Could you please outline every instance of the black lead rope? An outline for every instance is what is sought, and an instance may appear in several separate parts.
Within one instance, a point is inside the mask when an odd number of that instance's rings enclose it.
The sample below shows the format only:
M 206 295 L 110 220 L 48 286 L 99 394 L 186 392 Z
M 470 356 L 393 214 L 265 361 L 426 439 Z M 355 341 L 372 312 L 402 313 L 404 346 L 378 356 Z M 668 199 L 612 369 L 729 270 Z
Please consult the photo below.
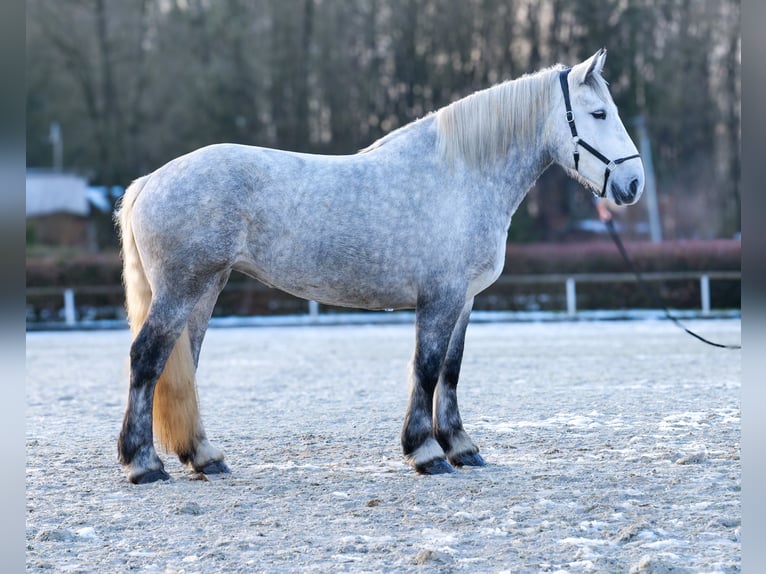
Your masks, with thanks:
M 575 171 L 579 171 L 579 151 L 577 147 L 581 146 L 606 165 L 603 186 L 599 196 L 602 198 L 606 197 L 608 179 L 610 174 L 616 166 L 630 159 L 639 158 L 639 154 L 623 157 L 612 161 L 579 137 L 576 127 L 570 97 L 568 82 L 568 76 L 571 69 L 566 69 L 559 72 L 559 78 L 564 100 L 567 121 L 570 129 L 574 146 L 574 159 Z M 635 276 L 644 293 L 652 300 L 654 304 L 663 310 L 667 318 L 684 331 L 697 339 L 714 347 L 730 349 L 741 349 L 741 345 L 726 345 L 713 342 L 701 336 L 684 326 L 677 318 L 673 316 L 657 294 L 651 290 L 631 260 L 611 220 L 607 220 L 606 225 L 611 236 L 628 267 Z
M 727 345 L 714 342 L 707 339 L 685 327 L 677 318 L 673 316 L 664 304 L 657 293 L 651 289 L 633 263 L 628 254 L 615 228 L 612 220 L 607 220 L 605 223 L 612 238 L 624 260 L 628 267 L 635 276 L 644 293 L 652 300 L 654 304 L 663 310 L 667 319 L 671 320 L 674 324 L 690 335 L 705 343 L 715 347 L 727 349 L 741 349 L 741 345 Z

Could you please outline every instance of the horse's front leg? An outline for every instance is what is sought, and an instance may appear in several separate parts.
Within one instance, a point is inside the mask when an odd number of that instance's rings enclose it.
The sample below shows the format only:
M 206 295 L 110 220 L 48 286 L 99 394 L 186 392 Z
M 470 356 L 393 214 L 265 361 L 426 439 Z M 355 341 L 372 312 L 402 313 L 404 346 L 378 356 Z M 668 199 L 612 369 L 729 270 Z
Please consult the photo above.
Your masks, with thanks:
M 434 432 L 440 445 L 446 453 L 447 459 L 455 466 L 484 466 L 486 461 L 478 454 L 479 449 L 464 430 L 458 407 L 457 396 L 457 387 L 464 347 L 465 335 L 473 302 L 471 299 L 464 308 L 454 328 L 445 360 L 442 367 L 435 393 L 436 397 L 435 403 L 436 409 L 433 420 Z
M 425 303 L 419 303 L 416 313 L 416 347 L 410 370 L 410 398 L 401 438 L 403 450 L 408 462 L 417 472 L 425 474 L 437 474 L 453 472 L 442 447 L 434 436 L 433 419 L 434 393 L 442 366 L 446 357 L 452 332 L 459 317 L 462 301 L 455 302 L 455 298 L 442 297 Z

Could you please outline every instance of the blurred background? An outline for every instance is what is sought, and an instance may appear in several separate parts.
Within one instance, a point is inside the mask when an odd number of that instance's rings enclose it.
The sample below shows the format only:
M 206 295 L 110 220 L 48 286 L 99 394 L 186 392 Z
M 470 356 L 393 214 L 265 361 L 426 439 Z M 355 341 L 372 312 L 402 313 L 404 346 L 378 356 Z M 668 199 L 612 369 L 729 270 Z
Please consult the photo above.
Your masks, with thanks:
M 655 186 L 634 208 L 612 208 L 614 220 L 640 267 L 650 274 L 673 308 L 705 310 L 705 291 L 714 308 L 740 308 L 740 115 L 741 59 L 740 2 L 733 0 L 226 0 L 27 0 L 27 317 L 28 325 L 122 318 L 118 245 L 111 212 L 127 184 L 184 153 L 211 143 L 232 142 L 327 154 L 351 154 L 390 131 L 474 91 L 559 62 L 572 66 L 605 45 L 609 51 L 605 73 L 623 120 L 640 149 Z M 567 308 L 566 286 L 559 274 L 586 274 L 577 286 L 577 309 L 632 309 L 652 306 L 627 277 L 597 280 L 590 275 L 625 272 L 625 267 L 598 217 L 590 194 L 553 166 L 541 177 L 512 220 L 504 277 L 477 301 L 478 310 L 556 311 Z M 222 296 L 216 316 L 306 312 L 306 305 L 237 275 Z

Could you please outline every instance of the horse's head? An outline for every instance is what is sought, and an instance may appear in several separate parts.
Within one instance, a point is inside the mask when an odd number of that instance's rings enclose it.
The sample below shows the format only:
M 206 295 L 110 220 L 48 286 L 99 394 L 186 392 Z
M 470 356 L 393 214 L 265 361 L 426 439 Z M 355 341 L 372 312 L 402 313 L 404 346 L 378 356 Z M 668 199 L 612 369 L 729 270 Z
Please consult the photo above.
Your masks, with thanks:
M 549 128 L 552 139 L 552 152 L 555 160 L 573 176 L 595 191 L 598 195 L 609 198 L 619 205 L 636 203 L 644 188 L 644 170 L 640 157 L 621 120 L 606 83 L 601 76 L 607 50 L 603 48 L 587 60 L 559 73 L 560 93 L 562 97 L 553 99 L 554 105 L 561 108 L 552 112 Z

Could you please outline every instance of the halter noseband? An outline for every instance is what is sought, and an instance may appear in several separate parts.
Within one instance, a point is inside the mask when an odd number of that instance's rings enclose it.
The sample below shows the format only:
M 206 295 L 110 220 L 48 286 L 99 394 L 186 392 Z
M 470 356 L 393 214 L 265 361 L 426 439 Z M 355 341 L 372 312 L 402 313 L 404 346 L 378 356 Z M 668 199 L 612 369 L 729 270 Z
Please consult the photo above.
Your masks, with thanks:
M 606 165 L 604 180 L 602 191 L 599 197 L 606 197 L 607 184 L 610 173 L 620 164 L 628 160 L 640 157 L 640 153 L 620 158 L 616 160 L 610 160 L 593 147 L 579 137 L 576 128 L 570 99 L 568 82 L 567 79 L 571 69 L 567 69 L 559 72 L 559 78 L 563 93 L 566 110 L 566 117 L 572 136 L 574 144 L 574 155 L 575 171 L 579 171 L 579 155 L 578 146 L 581 146 Z

